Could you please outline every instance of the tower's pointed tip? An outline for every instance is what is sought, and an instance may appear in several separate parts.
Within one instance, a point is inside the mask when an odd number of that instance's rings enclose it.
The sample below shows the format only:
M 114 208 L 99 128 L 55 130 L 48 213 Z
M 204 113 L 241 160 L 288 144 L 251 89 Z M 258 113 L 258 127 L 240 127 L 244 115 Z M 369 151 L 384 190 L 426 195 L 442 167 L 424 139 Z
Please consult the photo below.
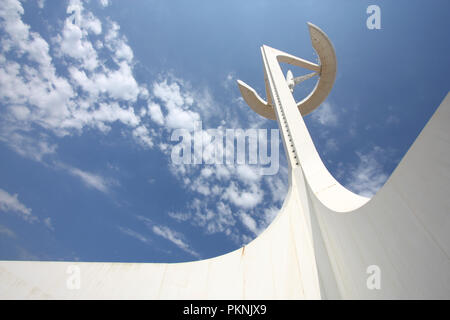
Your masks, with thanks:
M 248 86 L 244 81 L 237 79 L 236 81 L 239 88 L 239 89 L 243 89 L 241 88 L 244 87 Z
M 316 30 L 320 30 L 320 28 L 314 24 L 310 22 L 307 22 L 308 30 L 309 28 L 310 32 L 315 29 Z
M 316 25 L 310 22 L 307 22 L 308 27 L 310 34 L 313 32 L 318 32 L 326 36 L 325 32 L 320 28 Z

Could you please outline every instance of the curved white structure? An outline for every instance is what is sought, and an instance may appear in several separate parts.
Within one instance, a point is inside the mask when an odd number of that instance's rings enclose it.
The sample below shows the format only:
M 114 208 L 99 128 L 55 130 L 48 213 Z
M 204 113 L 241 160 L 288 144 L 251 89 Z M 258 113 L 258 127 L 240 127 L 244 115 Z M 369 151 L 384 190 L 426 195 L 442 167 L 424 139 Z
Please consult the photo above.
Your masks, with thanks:
M 193 262 L 169 264 L 125 263 L 35 262 L 0 261 L 0 299 L 24 298 L 95 299 L 99 298 L 176 299 L 331 299 L 450 298 L 450 187 L 450 95 L 447 96 L 385 185 L 371 200 L 357 195 L 344 188 L 331 176 L 318 155 L 300 112 L 308 113 L 328 94 L 336 69 L 332 73 L 332 80 L 321 75 L 323 83 L 319 82 L 312 94 L 298 105 L 294 100 L 277 61 L 296 63 L 302 60 L 263 45 L 262 50 L 269 96 L 267 104 L 253 92 L 251 88 L 240 82 L 240 87 L 245 99 L 256 112 L 274 116 L 280 127 L 290 167 L 289 178 L 289 190 L 283 206 L 275 220 L 260 236 L 243 248 L 215 258 Z M 66 274 L 72 265 L 79 268 L 79 289 L 66 285 L 73 275 Z M 379 284 L 374 287 L 370 285 L 375 275 Z M 310 24 L 311 35 L 317 29 Z M 320 55 L 323 73 L 325 62 Z M 374 267 L 377 274 L 368 274 Z

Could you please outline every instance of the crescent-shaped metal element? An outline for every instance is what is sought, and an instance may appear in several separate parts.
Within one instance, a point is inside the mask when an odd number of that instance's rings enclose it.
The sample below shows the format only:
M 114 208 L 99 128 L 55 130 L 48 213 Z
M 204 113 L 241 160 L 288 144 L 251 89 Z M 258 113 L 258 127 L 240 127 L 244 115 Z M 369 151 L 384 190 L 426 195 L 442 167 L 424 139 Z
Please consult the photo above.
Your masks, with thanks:
M 335 80 L 337 68 L 337 61 L 334 48 L 331 42 L 325 33 L 318 27 L 308 22 L 308 25 L 312 44 L 320 60 L 320 75 L 315 87 L 309 95 L 297 104 L 297 106 L 302 115 L 305 116 L 311 112 L 321 104 L 326 99 L 332 88 Z
M 276 116 L 274 111 L 271 105 L 270 105 L 265 101 L 257 94 L 255 90 L 241 80 L 237 80 L 240 91 L 243 98 L 247 104 L 251 107 L 253 111 L 264 117 L 272 120 L 276 120 Z
M 297 104 L 298 109 L 303 116 L 307 115 L 320 105 L 327 97 L 333 86 L 336 74 L 336 66 L 337 62 L 335 52 L 332 43 L 324 32 L 315 25 L 308 23 L 312 45 L 319 57 L 320 65 L 308 61 L 276 49 L 271 48 L 277 58 L 278 62 L 287 63 L 296 66 L 302 67 L 319 73 L 319 79 L 313 91 L 304 99 Z M 238 85 L 244 100 L 254 111 L 262 116 L 272 120 L 276 120 L 276 116 L 271 104 L 265 101 L 257 94 L 255 90 L 240 80 L 238 80 Z

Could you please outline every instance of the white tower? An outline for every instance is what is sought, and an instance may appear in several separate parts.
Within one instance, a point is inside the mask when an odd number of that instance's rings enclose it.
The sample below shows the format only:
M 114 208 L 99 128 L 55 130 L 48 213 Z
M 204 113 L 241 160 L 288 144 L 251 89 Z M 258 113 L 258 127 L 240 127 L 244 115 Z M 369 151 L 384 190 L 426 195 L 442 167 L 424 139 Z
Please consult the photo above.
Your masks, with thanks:
M 282 208 L 273 222 L 260 236 L 243 248 L 215 258 L 193 262 L 169 264 L 0 261 L 0 299 L 23 298 L 137 298 L 148 299 L 165 298 L 180 299 L 330 299 L 450 298 L 450 179 L 450 136 L 448 126 L 450 122 L 450 94 L 445 99 L 382 189 L 371 199 L 356 195 L 342 186 L 332 177 L 318 155 L 302 117 L 311 112 L 322 103 L 332 88 L 336 73 L 336 59 L 333 47 L 325 34 L 316 26 L 309 24 L 312 44 L 320 59 L 319 65 L 266 46 L 261 47 L 265 73 L 267 101 L 263 100 L 247 85 L 239 80 L 239 87 L 246 102 L 258 114 L 278 122 L 289 164 L 289 190 Z M 291 91 L 303 78 L 294 78 L 291 72 L 285 79 L 280 68 L 280 62 L 302 67 L 314 72 L 306 77 L 318 75 L 319 79 L 312 93 L 299 103 L 295 102 Z

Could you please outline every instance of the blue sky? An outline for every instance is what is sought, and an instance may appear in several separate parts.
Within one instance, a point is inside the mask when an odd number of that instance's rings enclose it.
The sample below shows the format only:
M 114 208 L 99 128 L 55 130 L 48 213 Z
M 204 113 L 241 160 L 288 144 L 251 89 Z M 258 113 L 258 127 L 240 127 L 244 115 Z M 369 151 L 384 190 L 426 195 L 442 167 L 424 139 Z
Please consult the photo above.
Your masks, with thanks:
M 171 133 L 178 128 L 191 128 L 194 120 L 201 120 L 204 129 L 213 128 L 277 128 L 276 123 L 262 118 L 251 111 L 241 99 L 235 80 L 242 79 L 265 97 L 260 46 L 265 44 L 312 61 L 316 59 L 305 22 L 311 21 L 326 32 L 335 47 L 338 63 L 338 71 L 334 88 L 324 103 L 305 120 L 320 154 L 332 174 L 349 189 L 364 195 L 372 195 L 383 185 L 448 91 L 450 70 L 449 53 L 449 1 L 284 1 L 282 7 L 278 1 L 61 1 L 1 0 L 0 13 L 0 260 L 56 260 L 154 262 L 177 262 L 208 258 L 231 251 L 251 241 L 270 223 L 281 206 L 287 190 L 287 163 L 280 143 L 280 170 L 273 176 L 260 176 L 252 165 L 174 165 L 171 161 Z M 366 7 L 375 3 L 381 8 L 381 30 L 369 30 L 366 26 Z M 300 101 L 315 86 L 312 78 L 295 88 L 294 96 Z M 295 76 L 306 72 L 292 67 Z

